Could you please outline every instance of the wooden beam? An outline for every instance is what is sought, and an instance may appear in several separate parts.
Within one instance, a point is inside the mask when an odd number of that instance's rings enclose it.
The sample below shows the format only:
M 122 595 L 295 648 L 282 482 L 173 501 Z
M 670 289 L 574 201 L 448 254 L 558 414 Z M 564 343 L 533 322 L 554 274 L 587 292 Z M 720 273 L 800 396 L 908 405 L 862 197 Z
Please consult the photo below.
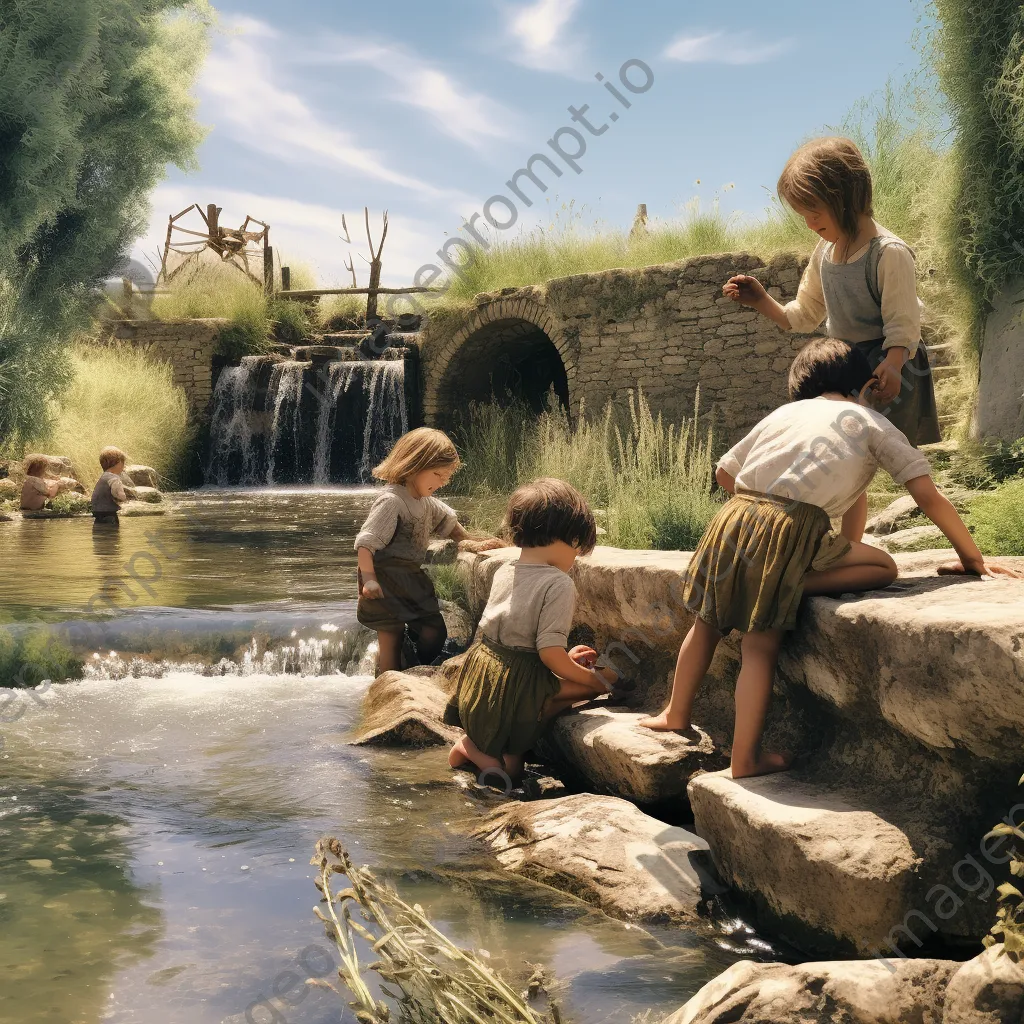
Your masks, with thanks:
M 372 291 L 378 294 L 393 294 L 397 295 L 432 292 L 443 293 L 448 289 L 424 286 L 399 288 L 379 287 L 374 289 L 364 288 L 314 289 L 292 291 L 284 288 L 279 294 L 281 298 L 310 298 L 327 295 L 353 294 L 357 295 L 368 294 Z M 288 268 L 282 268 L 282 275 Z

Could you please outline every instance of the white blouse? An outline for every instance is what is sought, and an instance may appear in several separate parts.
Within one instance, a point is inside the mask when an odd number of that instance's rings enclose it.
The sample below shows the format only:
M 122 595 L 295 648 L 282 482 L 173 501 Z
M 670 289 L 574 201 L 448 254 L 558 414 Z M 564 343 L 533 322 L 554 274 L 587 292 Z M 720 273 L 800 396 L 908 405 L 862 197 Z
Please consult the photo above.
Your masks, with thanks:
M 913 253 L 906 245 L 888 244 L 883 250 L 878 262 L 878 278 L 885 340 L 882 348 L 902 347 L 908 349 L 910 359 L 916 355 L 921 330 L 921 304 L 917 294 L 916 271 Z M 831 262 L 834 245 L 823 240 L 817 244 L 801 280 L 796 298 L 783 307 L 794 332 L 813 333 L 827 316 L 821 278 L 822 259 Z M 871 240 L 848 258 L 849 264 L 865 257 Z M 897 236 L 876 223 L 877 235 L 889 237 Z

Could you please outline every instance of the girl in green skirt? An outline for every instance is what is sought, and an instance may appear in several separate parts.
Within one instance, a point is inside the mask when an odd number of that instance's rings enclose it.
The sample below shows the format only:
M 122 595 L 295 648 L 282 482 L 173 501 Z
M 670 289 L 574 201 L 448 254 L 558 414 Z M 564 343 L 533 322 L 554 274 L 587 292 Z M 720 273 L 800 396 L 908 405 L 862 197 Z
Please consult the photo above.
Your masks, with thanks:
M 576 589 L 568 573 L 578 556 L 593 551 L 597 536 L 594 516 L 583 497 L 568 484 L 556 479 L 540 479 L 517 489 L 509 501 L 504 524 L 513 543 L 522 549 L 519 559 L 497 570 L 479 626 L 479 640 L 472 646 L 462 667 L 446 721 L 463 726 L 466 735 L 452 746 L 448 762 L 453 768 L 472 763 L 479 770 L 481 781 L 491 772 L 514 781 L 522 772 L 525 754 L 532 748 L 547 721 L 576 702 L 610 692 L 617 675 L 613 668 L 595 669 L 596 651 L 584 645 L 565 650 L 575 610 Z
M 857 526 L 856 503 L 880 465 L 906 487 L 924 513 L 942 530 L 961 558 L 939 572 L 1022 577 L 1023 573 L 987 563 L 953 506 L 935 489 L 927 460 L 885 416 L 860 404 L 860 395 L 878 383 L 863 351 L 836 339 L 815 339 L 796 356 L 789 373 L 790 402 L 767 416 L 719 461 L 715 479 L 732 496 L 707 527 L 684 578 L 683 602 L 696 618 L 680 649 L 669 707 L 639 724 L 657 731 L 689 731 L 694 698 L 722 636 L 734 629 L 741 631 L 741 668 L 735 691 L 735 722 L 731 764 L 734 779 L 786 769 L 788 762 L 781 754 L 762 752 L 760 744 L 783 633 L 794 628 L 802 594 L 837 594 L 883 588 L 896 580 L 898 569 L 889 553 L 851 539 L 851 509 Z M 842 518 L 842 533 L 832 533 L 829 518 Z

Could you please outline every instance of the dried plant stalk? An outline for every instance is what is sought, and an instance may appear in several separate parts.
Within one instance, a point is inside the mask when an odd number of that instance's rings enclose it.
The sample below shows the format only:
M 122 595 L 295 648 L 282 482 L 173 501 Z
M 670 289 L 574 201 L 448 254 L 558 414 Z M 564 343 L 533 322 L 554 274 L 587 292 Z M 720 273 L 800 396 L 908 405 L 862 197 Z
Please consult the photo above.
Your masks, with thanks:
M 317 843 L 311 864 L 320 868 L 320 876 L 315 883 L 327 905 L 327 914 L 315 909 L 340 953 L 339 976 L 354 997 L 349 1004 L 360 1024 L 542 1024 L 561 1024 L 558 1008 L 551 1002 L 548 1013 L 539 1013 L 527 1004 L 527 994 L 517 994 L 498 974 L 483 963 L 474 952 L 459 948 L 429 922 L 420 905 L 409 906 L 394 890 L 378 881 L 369 869 L 356 866 L 339 840 L 331 836 Z M 376 973 L 383 983 L 380 988 L 395 1006 L 374 998 L 363 976 L 367 970 Z M 357 949 L 356 936 L 368 944 L 379 960 L 362 965 Z M 345 875 L 351 885 L 334 894 L 331 887 L 331 874 Z M 530 980 L 529 995 L 545 990 L 537 973 Z M 364 923 L 353 919 L 356 910 Z

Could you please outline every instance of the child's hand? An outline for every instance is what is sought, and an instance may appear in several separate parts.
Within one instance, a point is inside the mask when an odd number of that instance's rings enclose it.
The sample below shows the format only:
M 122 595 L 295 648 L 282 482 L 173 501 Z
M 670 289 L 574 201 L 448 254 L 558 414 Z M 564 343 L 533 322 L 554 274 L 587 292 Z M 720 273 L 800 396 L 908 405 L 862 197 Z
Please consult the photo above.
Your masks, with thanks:
M 570 659 L 575 663 L 585 668 L 593 668 L 596 662 L 597 656 L 597 652 L 588 646 L 584 645 L 578 645 L 568 652 Z
M 943 564 L 937 570 L 938 575 L 974 575 L 984 577 L 993 577 L 997 576 L 1024 580 L 1024 571 L 993 563 L 987 563 L 983 560 L 977 563 L 959 561 Z
M 755 307 L 768 297 L 767 291 L 758 279 L 748 275 L 738 275 L 731 278 L 723 287 L 723 296 L 744 305 Z
M 372 600 L 384 598 L 383 592 L 379 584 L 374 578 L 363 582 L 359 596 Z
M 458 542 L 458 550 L 473 553 L 477 553 L 510 546 L 506 542 L 498 538 L 493 538 L 475 539 L 469 539 Z
M 898 354 L 891 357 L 887 356 L 878 365 L 875 370 L 875 386 L 872 390 L 874 399 L 883 402 L 890 402 L 900 394 L 902 383 L 902 371 L 903 361 Z

